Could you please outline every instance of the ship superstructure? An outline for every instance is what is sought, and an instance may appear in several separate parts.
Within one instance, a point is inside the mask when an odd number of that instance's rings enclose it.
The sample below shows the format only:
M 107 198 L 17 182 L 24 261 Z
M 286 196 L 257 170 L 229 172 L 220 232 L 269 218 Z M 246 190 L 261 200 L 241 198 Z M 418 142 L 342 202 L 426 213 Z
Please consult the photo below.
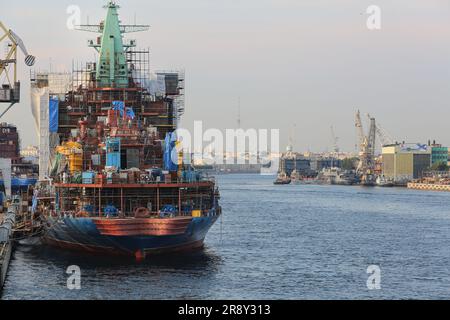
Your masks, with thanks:
M 55 148 L 50 146 L 50 163 L 47 182 L 42 182 L 34 192 L 33 211 L 40 213 L 46 222 L 44 241 L 61 247 L 96 252 L 132 255 L 143 258 L 148 254 L 181 250 L 201 247 L 208 231 L 220 215 L 219 194 L 214 179 L 202 177 L 199 172 L 194 171 L 178 148 L 176 133 L 177 121 L 185 109 L 180 103 L 184 87 L 183 74 L 178 72 L 159 72 L 155 81 L 150 78 L 148 50 L 135 50 L 135 40 L 124 42 L 123 33 L 147 30 L 148 26 L 121 25 L 118 16 L 118 6 L 112 1 L 106 6 L 107 18 L 98 25 L 83 25 L 77 29 L 99 33 L 100 37 L 87 43 L 98 52 L 98 61 L 73 71 L 71 88 L 63 97 L 49 96 L 49 132 L 58 143 Z

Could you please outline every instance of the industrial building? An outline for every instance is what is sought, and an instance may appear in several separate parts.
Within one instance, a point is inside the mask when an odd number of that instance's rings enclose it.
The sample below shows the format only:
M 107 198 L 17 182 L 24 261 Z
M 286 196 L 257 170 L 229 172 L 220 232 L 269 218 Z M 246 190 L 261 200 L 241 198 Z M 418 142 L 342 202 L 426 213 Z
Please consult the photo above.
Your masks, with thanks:
M 383 174 L 386 178 L 391 179 L 398 183 L 404 183 L 422 177 L 424 171 L 430 168 L 431 162 L 432 148 L 425 144 L 419 144 L 403 143 L 401 144 L 390 145 L 382 148 L 382 168 Z
M 31 73 L 31 109 L 35 122 L 37 135 L 39 139 L 39 179 L 44 180 L 48 174 L 51 156 L 55 148 L 59 143 L 59 137 L 50 127 L 50 118 L 58 115 L 56 104 L 50 104 L 51 99 L 65 100 L 65 94 L 71 87 L 72 78 L 70 73 L 50 73 L 44 72 L 34 73 Z
M 20 145 L 19 134 L 16 126 L 11 124 L 4 123 L 0 123 L 0 158 L 5 158 L 10 159 L 14 162 L 19 160 L 20 156 Z
M 294 170 L 300 175 L 305 177 L 309 177 L 316 176 L 318 172 L 328 168 L 342 168 L 342 161 L 343 160 L 331 157 L 311 156 L 306 156 L 302 154 L 290 151 L 288 151 L 282 155 L 280 161 L 280 165 L 279 172 L 285 172 L 289 177 Z
M 431 147 L 431 164 L 443 163 L 446 164 L 448 163 L 449 153 L 449 149 L 448 147 L 444 147 L 440 144 L 436 144 L 435 140 L 434 142 L 433 140 L 433 144 L 428 143 Z
M 327 157 L 325 158 L 321 157 L 319 158 L 315 158 L 311 159 L 311 170 L 318 172 L 322 171 L 323 169 L 330 168 L 342 168 L 342 160 L 340 159 L 335 158 L 331 157 Z
M 283 157 L 280 162 L 280 167 L 288 176 L 292 175 L 290 174 L 295 170 L 300 174 L 304 176 L 309 176 L 312 174 L 311 169 L 311 160 L 302 156 L 296 155 L 294 153 L 294 155 Z

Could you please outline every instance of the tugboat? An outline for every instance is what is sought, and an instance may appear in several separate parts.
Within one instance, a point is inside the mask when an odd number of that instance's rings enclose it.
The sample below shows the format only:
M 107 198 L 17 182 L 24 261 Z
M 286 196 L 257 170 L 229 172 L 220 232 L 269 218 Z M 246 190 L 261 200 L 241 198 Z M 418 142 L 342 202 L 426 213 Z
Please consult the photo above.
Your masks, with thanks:
M 287 172 L 282 172 L 278 174 L 277 178 L 274 182 L 275 185 L 286 185 L 291 183 L 291 178 L 285 173 Z
M 177 72 L 157 73 L 158 80 L 164 89 L 147 79 L 149 55 L 148 51 L 134 50 L 136 44 L 134 40 L 125 43 L 123 33 L 148 30 L 148 26 L 120 25 L 117 4 L 111 0 L 106 6 L 107 12 L 106 19 L 98 25 L 79 26 L 80 30 L 101 33 L 97 40 L 88 42 L 99 54 L 98 61 L 87 65 L 86 69 L 77 70 L 70 90 L 64 95 L 64 99 L 50 104 L 51 124 L 61 143 L 54 148 L 47 180 L 40 182 L 33 192 L 32 212 L 44 221 L 43 242 L 65 249 L 91 253 L 132 256 L 139 260 L 153 254 L 170 253 L 202 248 L 207 233 L 222 213 L 219 203 L 220 195 L 214 179 L 202 177 L 185 158 L 178 148 L 179 142 L 176 134 L 177 122 L 183 111 L 178 104 L 184 80 Z

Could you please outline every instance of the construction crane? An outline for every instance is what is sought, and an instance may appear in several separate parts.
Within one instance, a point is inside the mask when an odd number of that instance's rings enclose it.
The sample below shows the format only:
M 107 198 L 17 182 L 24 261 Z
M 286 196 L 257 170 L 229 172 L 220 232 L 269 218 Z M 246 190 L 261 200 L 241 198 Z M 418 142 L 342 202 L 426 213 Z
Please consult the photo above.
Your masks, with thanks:
M 30 67 L 34 65 L 36 58 L 29 54 L 23 42 L 19 36 L 11 30 L 6 28 L 4 24 L 0 21 L 0 44 L 6 44 L 7 50 L 5 58 L 0 58 L 0 103 L 7 103 L 10 105 L 0 115 L 0 119 L 11 109 L 14 104 L 20 102 L 20 83 L 17 78 L 17 63 L 18 47 L 22 51 L 25 56 L 25 64 Z
M 358 110 L 355 116 L 355 125 L 357 133 L 357 144 L 360 151 L 361 149 L 361 147 L 364 143 L 365 136 L 362 124 L 361 116 L 360 115 L 360 111 Z
M 337 154 L 338 154 L 340 150 L 338 145 L 339 139 L 335 134 L 333 126 L 331 126 L 331 133 L 333 141 L 333 152 Z
M 359 154 L 360 160 L 357 168 L 357 172 L 361 177 L 361 183 L 365 185 L 373 185 L 375 182 L 374 170 L 375 168 L 375 154 L 376 132 L 376 123 L 375 118 L 370 118 L 370 125 L 368 134 L 366 135 L 364 131 L 359 110 L 358 110 L 355 117 L 355 125 L 357 129 L 358 138 L 359 146 Z

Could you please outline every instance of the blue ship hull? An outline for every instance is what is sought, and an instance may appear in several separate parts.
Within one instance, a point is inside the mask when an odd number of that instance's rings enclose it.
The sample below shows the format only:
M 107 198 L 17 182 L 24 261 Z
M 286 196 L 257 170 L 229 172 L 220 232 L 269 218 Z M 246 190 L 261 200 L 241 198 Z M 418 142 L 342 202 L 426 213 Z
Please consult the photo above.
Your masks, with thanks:
M 68 249 L 112 255 L 125 255 L 139 257 L 144 257 L 148 255 L 190 250 L 203 247 L 203 243 L 207 233 L 218 218 L 218 214 L 209 216 L 192 218 L 184 233 L 178 235 L 158 236 L 114 236 L 102 234 L 98 228 L 94 218 L 78 218 L 68 217 L 60 219 L 52 218 L 47 218 L 48 226 L 43 240 L 48 244 Z

